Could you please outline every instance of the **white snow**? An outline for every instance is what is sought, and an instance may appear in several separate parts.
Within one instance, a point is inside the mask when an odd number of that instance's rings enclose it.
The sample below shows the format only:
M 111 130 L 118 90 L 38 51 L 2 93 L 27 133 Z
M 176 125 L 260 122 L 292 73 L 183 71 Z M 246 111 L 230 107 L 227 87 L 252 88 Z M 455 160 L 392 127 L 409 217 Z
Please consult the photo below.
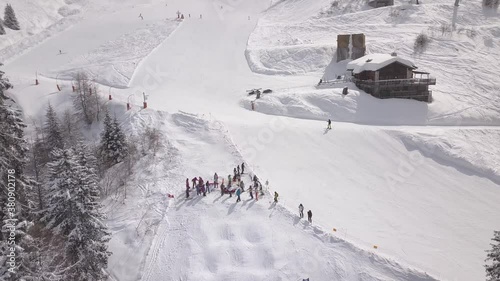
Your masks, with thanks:
M 416 68 L 416 66 L 410 61 L 406 59 L 400 57 L 396 55 L 394 56 L 390 54 L 369 54 L 348 63 L 346 67 L 347 70 L 351 70 L 355 75 L 364 71 L 375 71 L 379 70 L 384 67 L 393 63 L 396 62 L 400 63 L 411 68 Z
M 477 2 L 463 2 L 454 14 L 453 2 L 440 0 L 413 6 L 399 0 L 394 7 L 370 9 L 363 0 L 341 1 L 333 8 L 330 0 L 246 1 L 157 0 L 89 1 L 37 3 L 53 13 L 64 5 L 85 7 L 78 15 L 56 18 L 33 34 L 0 48 L 0 59 L 8 61 L 3 68 L 15 86 L 12 91 L 27 115 L 39 122 L 48 101 L 60 112 L 71 106 L 69 81 L 61 80 L 83 65 L 102 85 L 100 95 L 113 94 L 113 100 L 107 103 L 129 134 L 137 135 L 150 125 L 162 131 L 164 147 L 155 156 L 147 155 L 135 164 L 133 177 L 125 183 L 119 175 L 113 178 L 119 191 L 104 200 L 111 233 L 109 270 L 112 280 L 298 280 L 309 277 L 313 280 L 484 280 L 484 255 L 500 217 L 499 151 L 500 17 L 483 10 Z M 366 33 L 368 52 L 388 54 L 394 51 L 437 78 L 437 85 L 432 87 L 434 102 L 429 104 L 405 100 L 378 100 L 356 89 L 352 83 L 340 83 L 328 90 L 314 87 L 320 77 L 344 75 L 345 64 L 335 64 L 336 35 Z M 216 194 L 184 201 L 184 180 L 198 175 L 209 180 L 215 171 L 226 177 L 242 161 L 263 180 L 270 180 L 269 192 L 279 191 L 280 201 L 276 207 L 270 203 L 270 193 L 256 203 L 244 193 L 241 204 Z M 423 31 L 432 37 L 426 52 L 413 55 L 413 39 Z M 313 211 L 313 226 L 295 217 L 300 202 Z M 245 93 L 250 88 L 273 88 L 273 92 L 256 101 Z M 99 124 L 86 133 L 88 140 L 99 140 Z M 148 110 L 141 109 L 143 92 L 148 95 Z M 186 17 L 182 23 L 174 21 L 178 10 Z M 325 130 L 327 118 L 333 119 L 333 130 Z M 38 71 L 41 85 L 34 86 L 34 72 Z M 342 87 L 349 86 L 349 95 L 341 96 Z M 439 30 L 453 23 L 456 31 Z M 132 111 L 125 112 L 125 102 L 132 102 Z M 64 91 L 56 91 L 56 76 Z M 176 195 L 174 200 L 167 199 L 167 193 Z M 256 112 L 249 110 L 254 100 Z M 20 25 L 28 26 L 25 16 Z

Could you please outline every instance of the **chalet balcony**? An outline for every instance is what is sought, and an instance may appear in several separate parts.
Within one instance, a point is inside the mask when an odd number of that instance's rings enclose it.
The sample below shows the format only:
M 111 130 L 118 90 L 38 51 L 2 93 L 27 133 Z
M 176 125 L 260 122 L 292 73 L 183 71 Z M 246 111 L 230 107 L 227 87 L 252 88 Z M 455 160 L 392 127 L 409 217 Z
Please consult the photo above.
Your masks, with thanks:
M 380 80 L 376 81 L 370 80 L 366 80 L 354 79 L 355 84 L 359 87 L 360 86 L 376 87 L 379 86 L 387 86 L 392 87 L 390 86 L 396 87 L 401 86 L 405 86 L 432 85 L 436 85 L 436 79 L 434 78 L 413 78 L 409 79 L 400 79 Z

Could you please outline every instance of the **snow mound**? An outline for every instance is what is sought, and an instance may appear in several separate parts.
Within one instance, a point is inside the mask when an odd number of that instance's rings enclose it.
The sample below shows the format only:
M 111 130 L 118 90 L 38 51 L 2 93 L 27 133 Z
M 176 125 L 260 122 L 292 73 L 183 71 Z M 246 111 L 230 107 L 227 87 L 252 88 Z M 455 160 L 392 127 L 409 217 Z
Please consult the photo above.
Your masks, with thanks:
M 500 185 L 500 130 L 494 129 L 466 129 L 447 130 L 446 133 L 443 129 L 438 128 L 425 132 L 414 132 L 410 134 L 404 132 L 392 131 L 393 134 L 399 136 L 404 144 L 410 151 L 419 150 L 423 155 L 443 164 L 452 166 L 466 174 L 472 174 L 487 178 Z
M 252 71 L 263 74 L 273 75 L 284 74 L 282 75 L 302 74 L 314 72 L 321 72 L 328 66 L 335 51 L 331 46 L 315 46 L 301 45 L 298 46 L 278 48 L 258 49 L 247 49 L 246 56 Z
M 47 74 L 50 77 L 55 78 L 58 74 L 61 79 L 71 80 L 75 76 L 77 72 L 84 71 L 88 73 L 90 77 L 95 77 L 95 81 L 101 84 L 118 88 L 126 88 L 128 85 L 139 63 L 157 47 L 176 29 L 180 22 L 176 20 L 168 20 L 147 25 L 105 43 L 84 55 L 78 57 L 59 69 Z

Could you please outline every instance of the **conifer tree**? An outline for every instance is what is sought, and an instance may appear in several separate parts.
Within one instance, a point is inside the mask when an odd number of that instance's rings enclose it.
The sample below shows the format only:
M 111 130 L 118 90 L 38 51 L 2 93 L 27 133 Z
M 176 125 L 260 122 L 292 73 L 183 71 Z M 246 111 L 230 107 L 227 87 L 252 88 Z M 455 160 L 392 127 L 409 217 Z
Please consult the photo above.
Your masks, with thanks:
M 13 9 L 11 5 L 9 4 L 7 4 L 5 8 L 4 19 L 4 23 L 5 27 L 7 27 L 13 30 L 20 30 L 20 27 Z
M 48 154 L 51 150 L 55 148 L 62 149 L 64 144 L 58 119 L 56 113 L 49 102 L 46 113 L 46 118 L 43 130 L 44 130 L 46 138 L 45 139 L 45 143 Z
M 26 126 L 22 119 L 22 115 L 15 102 L 6 95 L 5 91 L 11 87 L 10 83 L 3 78 L 4 72 L 0 71 L 0 179 L 0 221 L 2 225 L 0 236 L 0 280 L 17 280 L 26 275 L 25 269 L 27 268 L 28 257 L 29 253 L 26 250 L 30 238 L 27 233 L 33 218 L 33 205 L 31 202 L 31 186 L 33 182 L 24 172 L 27 160 L 27 155 L 28 148 L 27 143 L 24 139 L 24 129 Z M 14 252 L 15 256 L 14 261 L 9 257 Z
M 4 35 L 6 34 L 5 30 L 3 26 L 3 22 L 0 18 L 0 35 Z
M 104 129 L 101 135 L 100 153 L 105 167 L 109 167 L 124 160 L 127 154 L 127 148 L 126 139 L 116 118 L 112 119 L 107 111 L 106 113 L 104 123 Z
M 78 150 L 68 149 L 63 150 L 57 149 L 53 150 L 54 160 L 48 164 L 50 177 L 48 188 L 47 200 L 49 203 L 42 221 L 47 223 L 47 228 L 53 232 L 54 236 L 59 236 L 63 239 L 60 259 L 64 265 L 63 280 L 104 280 L 105 276 L 102 269 L 106 268 L 109 254 L 107 250 L 107 243 L 109 239 L 109 235 L 103 223 L 104 216 L 102 215 L 99 200 L 98 178 L 95 172 L 95 160 L 82 145 Z
M 491 244 L 492 248 L 492 249 L 487 251 L 488 255 L 486 261 L 490 261 L 491 263 L 486 265 L 486 270 L 488 281 L 499 281 L 500 279 L 500 231 L 496 231 L 495 230 L 493 239 L 491 240 L 495 242 Z

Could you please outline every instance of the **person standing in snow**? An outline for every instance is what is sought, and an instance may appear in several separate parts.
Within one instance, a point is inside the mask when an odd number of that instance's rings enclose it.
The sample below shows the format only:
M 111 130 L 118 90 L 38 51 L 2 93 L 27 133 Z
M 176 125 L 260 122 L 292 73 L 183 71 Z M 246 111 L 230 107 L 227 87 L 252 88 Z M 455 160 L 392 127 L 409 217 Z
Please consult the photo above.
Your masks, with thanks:
M 311 224 L 312 222 L 312 211 L 310 210 L 309 209 L 307 213 L 308 215 L 308 220 Z
M 204 197 L 205 195 L 206 197 L 206 190 L 205 183 L 203 182 L 201 182 L 200 186 L 201 184 L 201 191 Z
M 206 189 L 209 194 L 210 192 L 210 184 L 208 180 L 206 182 Z
M 244 191 L 245 193 L 244 186 L 244 182 L 242 181 L 241 180 L 239 185 L 243 193 Z
M 228 175 L 228 187 L 231 187 L 232 179 L 231 175 Z
M 328 119 L 328 125 L 327 129 L 331 129 L 331 121 L 332 120 Z
M 186 182 L 186 198 L 189 198 L 189 194 L 190 188 L 189 184 L 189 180 L 187 177 Z
M 242 191 L 238 188 L 236 191 L 237 198 L 236 202 L 240 202 L 242 200 L 240 198 L 241 192 Z
M 251 198 L 251 199 L 255 198 L 253 196 L 253 190 L 251 184 L 248 191 Z
M 238 165 L 237 168 L 237 174 L 240 175 L 240 165 Z
M 217 188 L 218 186 L 218 176 L 216 172 L 214 175 L 214 188 Z
M 233 174 L 234 174 L 233 178 L 237 178 L 237 170 L 235 167 L 233 170 Z
M 241 165 L 241 174 L 244 174 L 245 165 L 243 162 Z
M 278 196 L 279 196 L 277 192 L 274 192 L 274 202 L 277 203 L 278 203 Z
M 299 217 L 302 218 L 303 218 L 304 214 L 303 213 L 304 208 L 302 204 L 300 202 L 299 209 Z
M 197 179 L 195 176 L 192 180 L 193 185 L 192 185 L 194 189 L 197 185 Z
M 258 191 L 256 187 L 255 192 L 255 200 L 258 201 Z
M 222 182 L 220 187 L 221 191 L 221 196 L 225 195 L 224 194 L 225 186 L 223 182 Z

